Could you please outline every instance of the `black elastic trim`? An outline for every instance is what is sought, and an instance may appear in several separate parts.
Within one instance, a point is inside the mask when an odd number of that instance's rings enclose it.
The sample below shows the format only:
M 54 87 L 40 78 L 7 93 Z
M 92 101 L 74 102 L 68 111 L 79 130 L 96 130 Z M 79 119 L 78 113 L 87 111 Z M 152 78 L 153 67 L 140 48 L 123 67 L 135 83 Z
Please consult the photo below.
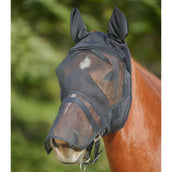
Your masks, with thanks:
M 77 51 L 75 52 L 81 51 L 79 52 L 84 51 L 88 51 L 94 49 L 94 50 L 103 51 L 111 55 L 112 53 L 112 57 L 113 56 L 117 57 L 122 60 L 126 57 L 122 57 L 124 56 L 117 50 L 116 50 L 113 48 L 107 46 L 99 47 L 101 46 L 96 47 L 98 46 L 85 46 L 83 47 L 73 48 L 67 53 L 71 53 Z
M 94 156 L 95 160 L 96 159 L 99 153 L 100 142 L 99 138 L 95 143 Z
M 102 122 L 105 122 L 105 119 L 103 115 L 94 103 L 86 96 L 80 92 L 76 91 L 69 91 L 68 95 L 69 94 L 74 93 L 78 94 L 88 102 L 92 107 L 100 118 L 100 119 L 104 121 Z
M 94 143 L 93 141 L 86 149 L 87 153 L 88 151 L 88 157 L 89 155 L 88 159 L 90 157 L 91 153 Z
M 102 54 L 98 52 L 94 49 L 92 49 L 88 52 L 90 52 L 98 57 L 102 60 L 106 62 L 107 63 L 111 64 L 111 63 L 108 58 L 107 58 Z

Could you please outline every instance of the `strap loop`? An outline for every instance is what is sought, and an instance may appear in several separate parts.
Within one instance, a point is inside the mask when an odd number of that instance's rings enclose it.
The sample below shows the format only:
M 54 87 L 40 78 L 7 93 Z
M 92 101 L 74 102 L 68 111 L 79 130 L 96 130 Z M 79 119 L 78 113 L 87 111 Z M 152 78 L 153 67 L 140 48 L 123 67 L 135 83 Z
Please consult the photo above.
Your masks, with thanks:
M 95 144 L 94 153 L 94 159 L 92 160 L 90 160 L 90 157 L 87 161 L 83 161 L 80 163 L 80 167 L 82 165 L 94 164 L 96 161 L 97 163 L 97 161 L 99 158 L 103 150 L 102 148 L 99 153 L 100 142 L 100 138 L 99 137 L 94 141 L 90 147 L 91 148 L 87 150 L 89 153 L 89 157 L 91 153 L 91 151 L 93 146 L 92 145 Z

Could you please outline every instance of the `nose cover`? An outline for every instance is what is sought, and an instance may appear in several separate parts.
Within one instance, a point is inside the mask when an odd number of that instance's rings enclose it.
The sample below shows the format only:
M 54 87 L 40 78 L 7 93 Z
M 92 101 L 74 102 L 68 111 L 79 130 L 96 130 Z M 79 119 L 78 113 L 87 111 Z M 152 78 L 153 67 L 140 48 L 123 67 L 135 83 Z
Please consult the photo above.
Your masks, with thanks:
M 78 51 L 71 51 L 64 61 L 60 64 L 56 70 L 60 85 L 61 89 L 61 105 L 58 114 L 48 135 L 45 142 L 45 148 L 48 154 L 51 152 L 52 148 L 50 144 L 50 140 L 51 138 L 63 140 L 69 143 L 73 146 L 81 149 L 85 149 L 93 142 L 94 138 L 101 134 L 102 137 L 110 133 L 115 132 L 123 127 L 127 119 L 131 103 L 131 75 L 128 71 L 124 62 L 120 56 L 114 51 L 110 53 L 110 51 L 94 50 L 82 50 Z M 114 104 L 110 105 L 109 101 L 104 93 L 93 79 L 89 72 L 94 69 L 91 65 L 89 70 L 84 70 L 79 68 L 78 65 L 84 58 L 89 58 L 93 60 L 97 60 L 94 66 L 97 66 L 97 62 L 100 61 L 105 65 L 108 63 L 112 63 L 113 72 L 109 72 L 105 77 L 102 77 L 105 85 L 108 79 L 108 83 L 115 83 L 111 85 L 113 85 L 115 101 Z M 111 56 L 112 61 L 110 62 L 105 56 Z M 119 63 L 122 65 L 119 68 Z
M 111 117 L 111 108 L 106 97 L 102 91 L 87 72 L 78 68 L 70 73 L 64 78 L 63 83 L 61 89 L 61 95 L 62 103 L 57 117 L 47 137 L 47 143 L 46 149 L 49 153 L 51 150 L 50 146 L 48 146 L 50 138 L 58 138 L 72 144 L 74 146 L 82 149 L 87 147 L 94 139 L 94 138 L 100 134 L 102 135 L 110 129 Z M 94 117 L 89 109 L 92 108 L 94 112 Z M 65 113 L 67 108 L 69 113 Z M 73 107 L 69 105 L 74 104 Z M 72 113 L 73 109 L 75 113 Z
M 124 40 L 128 33 L 128 28 L 127 21 L 123 13 L 122 13 L 115 7 L 109 23 L 109 27 L 107 35 L 101 32 L 88 33 L 77 8 L 73 10 L 71 16 L 71 30 L 72 36 L 76 43 L 76 45 L 70 50 L 68 55 L 59 66 L 56 70 L 61 89 L 61 105 L 58 114 L 48 135 L 45 142 L 45 148 L 48 154 L 51 152 L 52 148 L 50 144 L 50 140 L 51 138 L 63 140 L 78 148 L 83 149 L 88 148 L 89 146 L 98 135 L 104 136 L 117 131 L 123 127 L 127 120 L 132 100 L 131 77 L 131 59 L 129 50 Z M 100 82 L 95 81 L 95 71 L 97 71 L 96 76 L 97 77 L 101 78 Z M 107 67 L 108 64 L 108 74 L 103 73 Z M 92 61 L 92 66 L 90 66 L 89 62 L 90 58 Z M 113 101 L 109 102 L 109 97 L 112 97 Z M 106 90 L 106 94 L 102 90 Z M 103 62 L 103 65 L 99 62 Z

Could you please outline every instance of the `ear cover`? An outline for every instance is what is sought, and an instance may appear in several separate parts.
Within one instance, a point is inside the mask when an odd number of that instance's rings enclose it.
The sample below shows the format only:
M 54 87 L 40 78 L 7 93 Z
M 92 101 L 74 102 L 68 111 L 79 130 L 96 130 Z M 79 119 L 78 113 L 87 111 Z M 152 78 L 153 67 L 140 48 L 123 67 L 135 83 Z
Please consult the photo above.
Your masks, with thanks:
M 109 22 L 109 27 L 107 36 L 113 40 L 114 40 L 120 43 L 124 43 L 125 41 L 126 36 L 127 38 L 128 32 L 128 24 L 127 19 L 123 13 L 122 13 L 116 6 L 113 11 L 112 15 Z
M 71 13 L 70 24 L 70 28 L 72 37 L 75 43 L 79 42 L 81 39 L 88 35 L 87 28 L 83 22 L 81 15 L 78 9 L 77 8 L 73 8 Z

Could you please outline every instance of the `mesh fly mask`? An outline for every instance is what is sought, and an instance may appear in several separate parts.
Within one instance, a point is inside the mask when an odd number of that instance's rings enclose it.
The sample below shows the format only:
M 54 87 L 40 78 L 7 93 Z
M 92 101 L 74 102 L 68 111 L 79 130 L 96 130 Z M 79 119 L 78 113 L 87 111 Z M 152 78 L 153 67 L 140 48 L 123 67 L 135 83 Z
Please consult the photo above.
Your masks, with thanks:
M 48 154 L 51 152 L 52 148 L 50 144 L 50 139 L 56 139 L 57 138 L 65 141 L 78 148 L 87 150 L 89 155 L 87 156 L 89 157 L 94 141 L 97 136 L 103 136 L 120 130 L 124 125 L 128 117 L 132 99 L 131 86 L 131 59 L 129 50 L 124 40 L 128 34 L 128 27 L 126 17 L 120 10 L 115 7 L 109 23 L 109 29 L 107 34 L 100 32 L 96 32 L 92 33 L 88 32 L 86 27 L 83 22 L 78 9 L 73 9 L 71 15 L 71 33 L 76 45 L 70 50 L 68 55 L 56 69 L 56 73 L 61 87 L 61 105 L 58 114 L 48 135 L 45 142 L 45 148 Z M 83 112 L 81 113 L 66 113 L 66 106 L 72 103 L 78 111 Z M 95 159 L 97 160 L 98 154 L 99 140 L 97 140 L 95 148 Z M 70 112 L 70 105 L 68 111 Z

